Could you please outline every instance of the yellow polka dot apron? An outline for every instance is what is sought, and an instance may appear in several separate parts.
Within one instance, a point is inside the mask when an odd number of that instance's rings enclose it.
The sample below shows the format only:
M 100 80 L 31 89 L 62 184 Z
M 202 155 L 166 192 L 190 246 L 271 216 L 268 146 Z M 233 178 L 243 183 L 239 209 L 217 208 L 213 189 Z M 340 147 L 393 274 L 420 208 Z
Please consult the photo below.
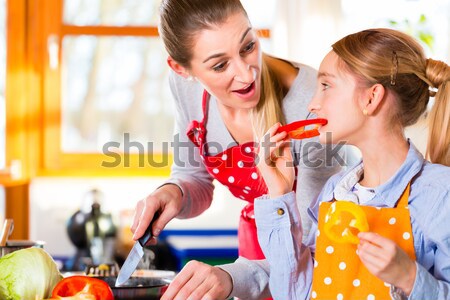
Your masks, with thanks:
M 325 217 L 332 202 L 322 202 L 319 208 L 319 214 L 318 229 L 316 241 L 316 251 L 314 265 L 313 281 L 311 293 L 311 299 L 368 300 L 391 299 L 389 291 L 390 286 L 370 273 L 366 268 L 356 253 L 357 245 L 350 243 L 337 243 L 330 240 L 323 232 Z M 361 206 L 366 215 L 369 226 L 369 231 L 377 233 L 396 242 L 411 258 L 415 260 L 415 253 L 408 206 L 408 201 L 410 189 L 409 183 L 394 208 L 388 208 Z

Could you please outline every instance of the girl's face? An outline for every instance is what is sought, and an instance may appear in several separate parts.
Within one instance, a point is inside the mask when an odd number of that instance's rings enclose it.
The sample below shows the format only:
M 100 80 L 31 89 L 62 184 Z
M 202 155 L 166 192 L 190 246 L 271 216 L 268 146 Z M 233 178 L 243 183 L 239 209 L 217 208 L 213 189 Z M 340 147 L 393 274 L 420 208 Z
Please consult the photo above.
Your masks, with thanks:
M 220 101 L 224 105 L 230 108 L 237 109 L 247 109 L 255 107 L 259 100 L 261 88 L 261 53 L 260 44 L 256 33 L 252 28 L 246 16 L 240 13 L 231 16 L 222 24 L 200 31 L 195 37 L 190 73 L 200 81 L 206 89 Z
M 332 50 L 324 58 L 320 66 L 318 75 L 317 88 L 314 96 L 309 106 L 309 110 L 317 114 L 317 118 L 323 118 L 328 120 L 327 124 L 319 129 L 321 143 L 331 143 L 336 144 L 340 142 L 347 142 L 354 145 L 358 143 L 363 137 L 361 128 L 365 120 L 362 109 L 358 103 L 364 92 L 362 88 L 356 89 L 357 85 L 356 78 L 341 67 L 343 63 Z M 331 132 L 331 141 L 327 136 L 327 132 Z

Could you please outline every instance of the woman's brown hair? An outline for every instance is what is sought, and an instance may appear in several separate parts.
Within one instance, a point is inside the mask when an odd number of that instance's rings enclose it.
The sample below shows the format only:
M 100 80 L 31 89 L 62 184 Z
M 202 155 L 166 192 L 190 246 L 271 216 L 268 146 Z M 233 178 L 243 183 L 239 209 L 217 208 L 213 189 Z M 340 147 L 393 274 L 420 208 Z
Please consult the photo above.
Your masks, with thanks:
M 193 55 L 192 51 L 195 39 L 194 38 L 198 31 L 211 28 L 214 25 L 219 25 L 223 23 L 231 16 L 237 13 L 241 13 L 248 18 L 248 15 L 239 0 L 162 0 L 160 7 L 160 15 L 159 32 L 168 53 L 174 60 L 186 68 L 190 68 L 190 63 Z M 259 103 L 251 112 L 251 119 L 255 137 L 259 138 L 267 131 L 270 126 L 277 122 L 284 122 L 284 117 L 282 112 L 281 103 L 283 98 L 283 94 L 279 81 L 265 62 L 265 56 L 263 56 L 263 60 L 261 68 L 261 95 Z
M 381 28 L 361 31 L 347 36 L 332 45 L 333 50 L 345 64 L 345 66 L 367 86 L 379 83 L 394 94 L 397 101 L 393 119 L 398 120 L 403 127 L 414 124 L 426 111 L 430 98 L 434 96 L 434 104 L 428 116 L 429 122 L 429 133 L 427 149 L 427 156 L 432 162 L 444 164 L 450 166 L 450 89 L 448 81 L 450 80 L 450 67 L 444 62 L 426 58 L 422 47 L 414 38 L 402 32 L 390 29 Z

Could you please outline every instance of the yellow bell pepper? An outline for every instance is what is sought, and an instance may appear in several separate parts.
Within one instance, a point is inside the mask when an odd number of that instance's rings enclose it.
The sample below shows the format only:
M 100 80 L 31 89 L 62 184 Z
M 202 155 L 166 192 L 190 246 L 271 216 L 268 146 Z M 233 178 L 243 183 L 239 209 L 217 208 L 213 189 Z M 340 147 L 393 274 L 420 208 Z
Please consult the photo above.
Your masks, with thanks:
M 358 244 L 359 242 L 356 231 L 365 232 L 369 230 L 369 227 L 365 213 L 359 205 L 348 201 L 335 201 L 330 206 L 325 217 L 325 221 L 323 229 L 328 238 L 333 241 L 339 243 L 349 243 Z

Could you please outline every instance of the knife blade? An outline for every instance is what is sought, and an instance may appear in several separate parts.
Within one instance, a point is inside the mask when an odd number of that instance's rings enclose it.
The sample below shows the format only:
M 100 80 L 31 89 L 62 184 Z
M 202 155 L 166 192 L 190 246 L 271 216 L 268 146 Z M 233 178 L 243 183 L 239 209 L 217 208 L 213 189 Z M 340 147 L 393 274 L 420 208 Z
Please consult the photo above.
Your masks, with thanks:
M 150 224 L 146 230 L 143 236 L 136 241 L 134 245 L 121 268 L 115 283 L 115 286 L 119 286 L 123 284 L 130 278 L 132 274 L 135 270 L 138 264 L 142 258 L 144 253 L 143 248 L 151 238 L 153 236 L 152 231 L 152 226 L 154 221 L 158 216 L 156 213 Z

